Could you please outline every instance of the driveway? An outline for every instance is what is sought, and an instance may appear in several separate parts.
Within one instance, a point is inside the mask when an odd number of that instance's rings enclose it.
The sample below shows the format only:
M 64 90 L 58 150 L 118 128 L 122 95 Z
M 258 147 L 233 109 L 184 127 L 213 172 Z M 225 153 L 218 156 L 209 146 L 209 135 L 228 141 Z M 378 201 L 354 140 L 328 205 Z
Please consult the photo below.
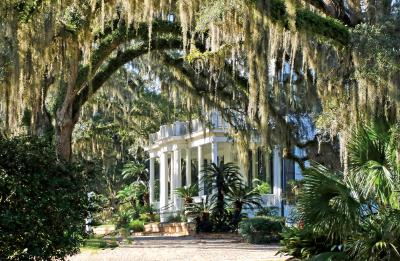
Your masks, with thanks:
M 153 237 L 148 236 L 144 237 L 132 237 L 133 242 L 129 244 L 124 244 L 117 248 L 113 249 L 107 249 L 95 251 L 85 251 L 68 259 L 71 261 L 128 261 L 162 261 L 166 260 L 177 261 L 187 261 L 191 260 L 196 261 L 233 261 L 241 260 L 245 261 L 258 260 L 262 261 L 273 260 L 285 260 L 286 258 L 275 255 L 278 249 L 278 245 L 253 245 L 240 242 L 236 239 L 222 238 L 183 237 Z

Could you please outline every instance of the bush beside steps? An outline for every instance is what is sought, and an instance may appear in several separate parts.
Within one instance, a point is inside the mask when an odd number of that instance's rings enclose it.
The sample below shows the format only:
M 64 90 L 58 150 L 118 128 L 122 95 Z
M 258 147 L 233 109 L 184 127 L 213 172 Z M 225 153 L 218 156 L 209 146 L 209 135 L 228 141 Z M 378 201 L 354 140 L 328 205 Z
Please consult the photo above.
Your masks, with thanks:
M 279 242 L 280 238 L 279 232 L 280 234 L 284 226 L 284 219 L 280 217 L 268 216 L 260 216 L 256 217 L 242 220 L 239 224 L 239 233 L 243 238 L 246 242 L 254 244 L 264 244 L 276 242 Z

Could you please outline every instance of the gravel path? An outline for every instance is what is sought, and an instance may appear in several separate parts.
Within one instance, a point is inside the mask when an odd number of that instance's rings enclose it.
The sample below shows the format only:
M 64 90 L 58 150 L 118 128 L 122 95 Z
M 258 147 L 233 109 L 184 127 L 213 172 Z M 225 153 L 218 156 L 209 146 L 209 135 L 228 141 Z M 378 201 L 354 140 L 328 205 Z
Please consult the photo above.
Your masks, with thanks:
M 245 243 L 241 243 L 234 239 L 217 239 L 190 237 L 134 237 L 132 244 L 124 245 L 114 249 L 108 249 L 91 252 L 84 252 L 70 258 L 69 261 L 131 261 L 163 261 L 167 260 L 176 261 L 190 261 L 188 260 L 197 261 L 236 261 L 240 260 L 247 261 L 258 260 L 262 261 L 273 260 L 285 260 L 285 257 L 275 256 L 278 249 L 278 245 L 252 245 Z

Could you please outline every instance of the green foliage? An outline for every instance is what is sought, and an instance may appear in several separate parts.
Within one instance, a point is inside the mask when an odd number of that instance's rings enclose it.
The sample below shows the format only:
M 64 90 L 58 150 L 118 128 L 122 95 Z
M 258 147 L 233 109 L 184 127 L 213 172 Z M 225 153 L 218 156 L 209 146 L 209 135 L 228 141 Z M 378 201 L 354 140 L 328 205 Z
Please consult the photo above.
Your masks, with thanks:
M 209 202 L 209 198 L 210 197 L 206 196 L 206 200 L 203 200 L 199 203 L 192 203 L 185 207 L 185 216 L 189 218 L 194 218 L 194 219 L 196 223 L 196 231 L 199 232 L 211 232 L 213 229 L 213 225 L 211 222 L 210 218 L 211 208 L 211 203 Z
M 388 206 L 399 209 L 400 173 L 400 167 L 398 161 L 398 147 L 400 135 L 400 129 L 398 124 L 391 126 L 386 122 L 382 121 L 376 121 L 367 126 L 359 126 L 352 136 L 349 143 L 349 170 L 352 174 L 349 181 L 359 194 L 360 197 L 366 200 L 372 200 L 383 207 Z
M 254 244 L 263 244 L 267 243 L 276 242 L 279 240 L 279 234 L 282 230 L 284 225 L 284 219 L 277 217 L 263 216 L 256 217 L 242 220 L 239 224 L 239 234 L 248 242 Z
M 331 245 L 327 244 L 328 240 L 324 235 L 318 235 L 315 233 L 313 233 L 311 229 L 304 229 L 293 227 L 285 227 L 280 235 L 282 239 L 280 242 L 282 246 L 278 253 L 284 253 L 288 255 L 292 256 L 296 258 L 307 259 L 317 254 L 326 252 L 331 251 Z
M 263 181 L 256 179 L 253 180 L 254 186 L 254 190 L 258 192 L 260 195 L 269 194 L 271 193 L 271 188 L 268 182 Z
M 210 23 L 217 23 L 222 21 L 224 14 L 228 13 L 237 12 L 239 17 L 242 18 L 240 14 L 243 12 L 245 5 L 245 1 L 237 0 L 227 0 L 229 1 L 221 0 L 212 1 L 206 1 L 201 8 L 200 12 L 198 14 L 198 18 L 196 24 L 196 28 L 195 28 L 197 32 L 206 32 Z
M 138 220 L 138 219 L 136 220 L 132 220 L 128 225 L 129 229 L 133 230 L 135 232 L 143 232 L 144 230 L 144 222 L 142 220 Z
M 148 170 L 146 166 L 143 162 L 135 162 L 131 161 L 131 162 L 126 163 L 123 168 L 122 174 L 124 179 L 128 180 L 132 179 L 138 181 L 146 181 L 149 179 L 148 176 Z
M 398 57 L 400 54 L 400 36 L 396 27 L 400 23 L 400 18 L 394 19 L 388 17 L 378 24 L 373 24 L 363 23 L 356 26 L 351 32 L 351 43 L 356 54 L 361 58 L 357 67 L 357 73 L 356 77 L 360 79 L 366 79 L 378 85 L 386 85 L 392 74 L 400 72 L 400 66 L 398 62 Z
M 108 240 L 93 238 L 89 239 L 86 239 L 84 242 L 83 247 L 87 248 L 96 249 L 113 248 L 118 247 L 118 243 L 114 240 Z
M 204 167 L 203 172 L 203 178 L 205 185 L 213 191 L 210 197 L 207 196 L 206 200 L 199 203 L 192 203 L 192 196 L 197 195 L 197 187 L 193 186 L 188 188 L 182 188 L 178 190 L 182 198 L 190 199 L 185 205 L 185 215 L 189 218 L 195 218 L 198 231 L 233 231 L 237 230 L 238 224 L 243 217 L 242 210 L 245 208 L 253 209 L 255 207 L 260 207 L 261 200 L 260 195 L 257 190 L 252 190 L 245 186 L 242 181 L 239 169 L 234 163 L 226 163 L 221 162 L 219 165 L 212 163 Z
M 183 218 L 182 215 L 178 214 L 176 215 L 171 215 L 166 218 L 167 221 L 165 222 L 172 223 L 176 223 L 183 222 Z
M 337 20 L 332 18 L 327 17 L 323 17 L 315 13 L 305 9 L 296 10 L 296 26 L 298 30 L 303 30 L 315 35 L 320 36 L 325 38 L 323 39 L 331 39 L 344 46 L 348 45 L 350 38 L 350 33 L 348 28 L 344 24 Z
M 345 179 L 340 173 L 333 173 L 321 165 L 313 164 L 311 168 L 304 172 L 303 184 L 300 190 L 298 202 L 298 210 L 301 223 L 304 223 L 304 228 L 288 230 L 283 236 L 283 252 L 299 257 L 307 257 L 315 255 L 315 260 L 321 260 L 328 257 L 334 260 L 398 260 L 400 256 L 399 252 L 400 246 L 400 225 L 399 194 L 399 181 L 398 140 L 400 133 L 398 126 L 389 124 L 380 120 L 365 126 L 359 126 L 350 139 L 348 149 L 349 165 L 348 172 Z M 318 244 L 309 240 L 318 238 Z M 342 252 L 341 254 L 329 253 L 330 252 Z M 316 248 L 309 248 L 315 244 Z
M 228 201 L 229 205 L 233 208 L 233 211 L 231 219 L 231 226 L 235 231 L 237 228 L 239 223 L 243 217 L 242 210 L 245 208 L 249 209 L 254 210 L 255 207 L 260 208 L 262 207 L 261 202 L 261 198 L 260 194 L 257 190 L 253 190 L 243 185 L 237 187 L 232 187 L 227 196 Z
M 18 13 L 18 17 L 21 22 L 25 23 L 29 22 L 32 17 L 38 9 L 43 1 L 44 0 L 19 0 L 14 3 L 14 7 L 15 9 Z
M 345 183 L 341 180 L 342 176 L 333 174 L 327 169 L 321 165 L 314 163 L 312 167 L 303 172 L 304 177 L 303 182 L 303 187 L 299 195 L 298 202 L 298 210 L 300 214 L 300 218 L 307 224 L 312 224 L 314 229 L 317 233 L 324 234 L 331 239 L 335 240 L 347 237 L 357 225 L 359 221 L 360 211 L 360 203 L 353 196 L 351 188 L 347 187 Z
M 256 216 L 279 216 L 279 208 L 277 207 L 264 207 L 262 208 L 256 212 Z
M 139 213 L 133 208 L 130 208 L 126 209 L 119 209 L 115 215 L 114 219 L 113 219 L 116 224 L 117 229 L 118 228 L 122 228 L 127 227 L 128 224 L 133 220 L 137 218 L 139 218 Z
M 348 240 L 345 245 L 346 251 L 351 258 L 358 260 L 400 260 L 400 255 L 399 251 L 400 247 L 400 210 L 387 210 L 385 211 L 381 211 L 375 215 L 366 217 L 362 222 L 362 229 L 354 233 Z
M 225 196 L 232 191 L 241 187 L 242 183 L 239 167 L 233 163 L 226 163 L 222 162 L 218 164 L 213 163 L 209 164 L 204 167 L 203 172 L 203 179 L 205 186 L 217 192 L 212 194 L 211 199 L 210 197 L 212 217 L 214 221 L 214 225 L 216 230 L 226 230 L 230 228 L 227 225 L 227 220 L 226 203 Z
M 88 176 L 76 165 L 60 162 L 56 157 L 54 147 L 45 141 L 32 137 L 19 137 L 7 140 L 0 138 L 0 259 L 27 260 L 31 259 L 40 260 L 58 259 L 77 252 L 84 236 L 84 221 L 87 215 L 88 206 L 87 193 Z
M 279 24 L 285 28 L 288 28 L 288 17 L 287 15 L 285 2 L 280 0 L 272 0 L 270 1 L 271 5 L 270 12 L 271 20 L 274 22 Z
M 61 19 L 61 21 L 65 27 L 69 32 L 76 33 L 84 24 L 87 20 L 83 13 L 82 6 L 78 6 L 75 4 L 71 4 L 73 5 L 68 6 L 66 10 L 64 10 L 64 15 Z
M 120 201 L 120 205 L 121 204 L 129 203 L 132 207 L 136 207 L 138 205 L 144 206 L 144 200 L 143 198 L 145 193 L 147 196 L 147 191 L 148 189 L 146 185 L 145 185 L 141 182 L 135 182 L 125 187 L 117 193 L 117 197 Z
M 197 184 L 192 184 L 191 186 L 178 188 L 175 191 L 175 192 L 178 196 L 184 200 L 186 206 L 192 203 L 193 203 L 193 197 L 197 196 L 198 194 L 198 188 Z
M 26 127 L 29 128 L 30 128 L 31 124 L 31 116 L 32 112 L 28 109 L 25 109 L 23 115 L 23 116 L 21 120 L 21 124 Z

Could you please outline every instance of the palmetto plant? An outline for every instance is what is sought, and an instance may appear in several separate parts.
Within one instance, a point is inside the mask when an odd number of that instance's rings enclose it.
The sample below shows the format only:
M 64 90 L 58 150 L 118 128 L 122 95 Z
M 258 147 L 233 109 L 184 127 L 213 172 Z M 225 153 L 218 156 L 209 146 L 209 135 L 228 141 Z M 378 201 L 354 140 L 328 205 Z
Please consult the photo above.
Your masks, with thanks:
M 121 202 L 121 204 L 128 203 L 133 207 L 135 207 L 138 201 L 147 201 L 142 197 L 146 197 L 148 193 L 148 187 L 139 182 L 135 182 L 131 184 L 118 191 L 117 196 L 117 197 Z
M 372 123 L 371 126 L 361 127 L 353 134 L 348 148 L 349 154 L 349 169 L 353 183 L 357 190 L 363 198 L 370 199 L 374 201 L 382 207 L 387 206 L 398 209 L 399 205 L 400 177 L 400 129 L 398 124 L 391 126 L 386 122 L 380 121 Z
M 127 180 L 134 180 L 138 181 L 147 182 L 148 178 L 148 170 L 145 164 L 144 163 L 131 161 L 131 162 L 125 164 L 122 173 L 124 179 Z
M 304 173 L 303 187 L 299 195 L 297 207 L 301 218 L 305 224 L 312 224 L 313 230 L 319 233 L 327 235 L 332 241 L 336 241 L 346 237 L 359 222 L 361 204 L 357 199 L 352 196 L 352 190 L 343 182 L 343 176 L 339 173 L 333 173 L 321 165 L 313 163 L 311 168 L 307 169 Z
M 298 206 L 300 217 L 304 222 L 305 226 L 316 234 L 326 236 L 328 240 L 325 244 L 342 245 L 341 250 L 346 252 L 351 260 L 400 260 L 400 243 L 399 176 L 399 137 L 400 132 L 398 124 L 391 126 L 384 122 L 375 122 L 367 126 L 360 126 L 351 137 L 348 149 L 348 158 L 349 166 L 347 174 L 334 173 L 321 165 L 314 163 L 311 168 L 304 172 L 304 178 L 302 187 L 299 193 Z
M 195 184 L 191 184 L 193 185 L 177 188 L 175 191 L 176 194 L 184 200 L 185 207 L 192 203 L 193 203 L 193 197 L 197 196 L 198 194 L 198 186 Z
M 141 191 L 142 189 L 141 199 L 144 205 L 149 205 L 149 192 L 148 181 L 149 179 L 148 170 L 145 164 L 144 163 L 132 161 L 124 165 L 123 172 L 122 170 L 123 179 L 129 182 L 133 183 L 125 189 L 129 189 L 129 187 L 136 188 L 142 188 Z

